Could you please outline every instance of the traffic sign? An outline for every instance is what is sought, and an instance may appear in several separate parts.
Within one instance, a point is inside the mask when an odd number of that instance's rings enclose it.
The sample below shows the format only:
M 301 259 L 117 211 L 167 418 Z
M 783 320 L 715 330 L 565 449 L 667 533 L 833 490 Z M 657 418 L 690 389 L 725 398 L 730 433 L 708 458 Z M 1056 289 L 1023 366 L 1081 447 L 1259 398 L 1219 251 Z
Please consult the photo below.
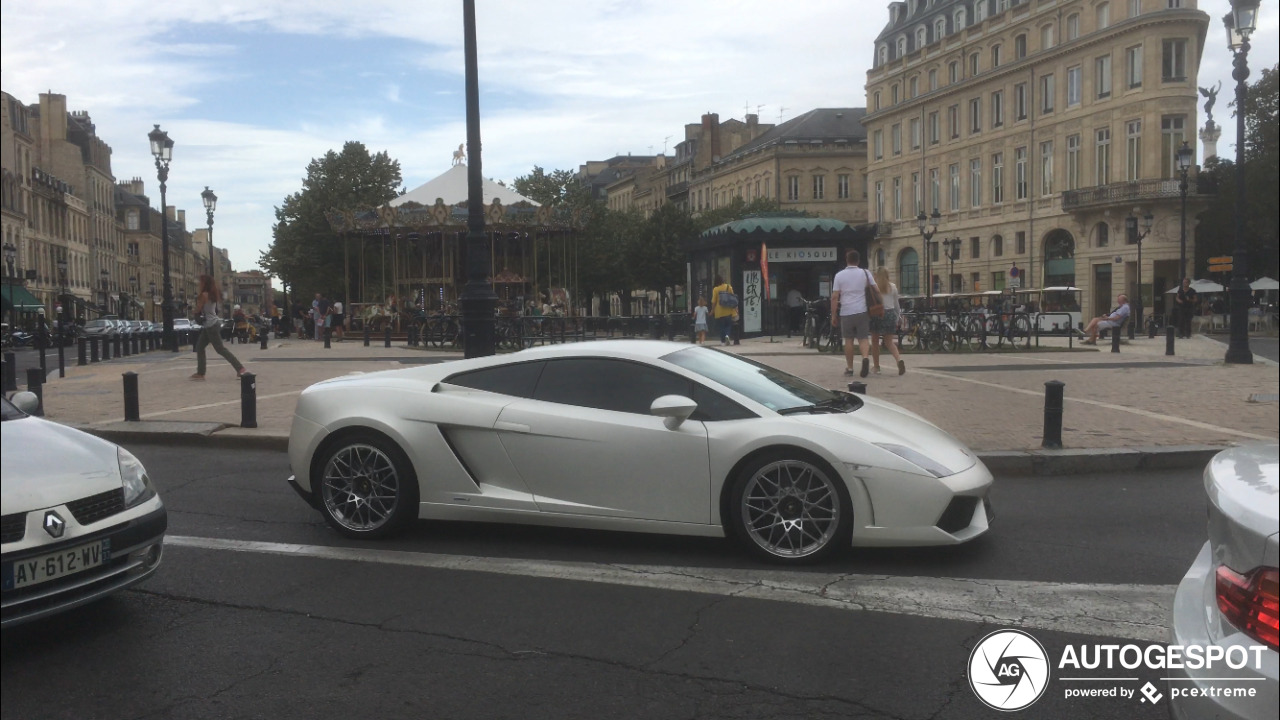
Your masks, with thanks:
M 1233 261 L 1233 256 L 1220 256 L 1218 257 L 1209 258 L 1208 263 L 1210 265 L 1218 265 L 1225 264 L 1230 265 Z
M 1233 265 L 1229 263 L 1225 264 L 1221 264 L 1211 265 L 1208 268 L 1210 272 L 1229 272 L 1233 270 Z

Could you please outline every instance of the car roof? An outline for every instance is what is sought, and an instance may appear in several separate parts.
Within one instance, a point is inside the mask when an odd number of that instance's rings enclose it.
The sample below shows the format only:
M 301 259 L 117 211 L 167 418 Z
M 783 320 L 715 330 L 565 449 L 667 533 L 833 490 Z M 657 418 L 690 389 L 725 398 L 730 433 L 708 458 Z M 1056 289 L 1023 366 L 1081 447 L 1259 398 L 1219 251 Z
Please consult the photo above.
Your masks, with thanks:
M 512 362 L 541 358 L 595 356 L 608 357 L 626 357 L 650 359 L 656 359 L 676 351 L 696 346 L 689 343 L 641 339 L 613 339 L 587 342 L 547 345 L 524 350 L 504 356 Z

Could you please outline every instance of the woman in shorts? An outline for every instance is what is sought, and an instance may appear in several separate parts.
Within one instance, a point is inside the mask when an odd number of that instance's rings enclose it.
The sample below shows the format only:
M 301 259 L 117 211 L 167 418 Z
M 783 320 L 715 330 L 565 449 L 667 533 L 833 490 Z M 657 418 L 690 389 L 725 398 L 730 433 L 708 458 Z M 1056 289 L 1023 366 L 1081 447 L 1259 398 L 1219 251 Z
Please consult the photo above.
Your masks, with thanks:
M 872 317 L 870 321 L 871 341 L 871 351 L 873 362 L 873 372 L 880 373 L 880 349 L 882 341 L 889 350 L 896 361 L 899 375 L 905 374 L 905 364 L 901 357 L 897 343 L 898 303 L 898 288 L 891 282 L 887 268 L 881 265 L 873 275 L 877 288 L 881 294 L 885 311 L 882 317 Z

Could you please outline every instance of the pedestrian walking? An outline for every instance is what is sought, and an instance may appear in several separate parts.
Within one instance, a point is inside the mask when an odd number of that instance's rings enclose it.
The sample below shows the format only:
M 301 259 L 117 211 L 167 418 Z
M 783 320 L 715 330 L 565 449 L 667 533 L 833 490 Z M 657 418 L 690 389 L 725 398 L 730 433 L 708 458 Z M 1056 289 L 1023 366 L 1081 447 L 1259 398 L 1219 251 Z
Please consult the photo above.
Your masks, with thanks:
M 330 324 L 336 337 L 336 342 L 343 342 L 345 330 L 344 324 L 345 320 L 344 313 L 344 304 L 340 301 L 334 301 L 330 309 Z
M 853 342 L 857 341 L 861 356 L 860 376 L 865 378 L 869 374 L 870 360 L 868 356 L 870 325 L 866 296 L 868 285 L 873 284 L 869 272 L 859 266 L 860 258 L 859 251 L 850 249 L 846 254 L 847 267 L 837 273 L 833 281 L 831 300 L 831 322 L 833 327 L 839 326 L 843 341 L 846 366 L 844 375 L 853 376 Z
M 246 370 L 234 355 L 223 346 L 221 335 L 222 320 L 217 315 L 218 304 L 221 299 L 218 286 L 210 275 L 200 275 L 199 287 L 200 291 L 197 302 L 203 313 L 203 325 L 196 344 L 197 362 L 197 372 L 189 377 L 193 380 L 204 381 L 206 371 L 206 348 L 211 344 L 215 351 L 230 363 L 236 370 L 238 375 L 244 375 Z
M 899 376 L 905 373 L 905 365 L 897 345 L 897 326 L 899 313 L 898 302 L 898 287 L 891 281 L 887 267 L 881 265 L 874 274 L 875 283 L 881 294 L 884 307 L 884 316 L 870 318 L 871 348 L 874 373 L 880 373 L 880 349 L 882 344 L 889 350 L 896 361 Z
M 737 315 L 738 299 L 734 293 L 732 285 L 724 280 L 721 276 L 715 276 L 715 286 L 712 290 L 712 314 L 721 338 L 722 345 L 728 345 L 734 321 Z
M 1191 285 L 1191 278 L 1183 278 L 1175 297 L 1177 316 L 1177 334 L 1179 338 L 1191 338 L 1191 324 L 1198 301 L 1198 293 Z
M 705 344 L 707 329 L 708 331 L 708 317 L 709 309 L 706 303 L 706 297 L 699 297 L 697 306 L 693 309 L 694 329 L 698 344 Z

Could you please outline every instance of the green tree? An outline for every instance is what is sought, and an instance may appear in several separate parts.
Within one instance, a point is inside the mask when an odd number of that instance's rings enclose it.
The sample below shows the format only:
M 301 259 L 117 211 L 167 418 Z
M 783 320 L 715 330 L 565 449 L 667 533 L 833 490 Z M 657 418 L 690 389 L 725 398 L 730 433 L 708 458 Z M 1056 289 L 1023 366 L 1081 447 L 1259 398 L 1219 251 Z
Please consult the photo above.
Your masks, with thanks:
M 344 243 L 332 229 L 324 213 L 331 211 L 358 211 L 379 207 L 399 195 L 402 182 L 400 167 L 385 151 L 373 154 L 360 142 L 347 141 L 340 152 L 331 151 L 309 162 L 301 190 L 286 197 L 277 210 L 271 248 L 261 254 L 259 264 L 267 272 L 282 279 L 293 291 L 303 293 L 320 292 L 336 296 L 344 287 Z
M 517 177 L 513 182 L 514 189 L 520 194 L 542 205 L 565 205 L 574 209 L 584 207 L 590 204 L 589 189 L 579 182 L 575 172 L 568 170 L 554 170 L 548 173 L 541 166 L 535 166 L 529 175 Z

